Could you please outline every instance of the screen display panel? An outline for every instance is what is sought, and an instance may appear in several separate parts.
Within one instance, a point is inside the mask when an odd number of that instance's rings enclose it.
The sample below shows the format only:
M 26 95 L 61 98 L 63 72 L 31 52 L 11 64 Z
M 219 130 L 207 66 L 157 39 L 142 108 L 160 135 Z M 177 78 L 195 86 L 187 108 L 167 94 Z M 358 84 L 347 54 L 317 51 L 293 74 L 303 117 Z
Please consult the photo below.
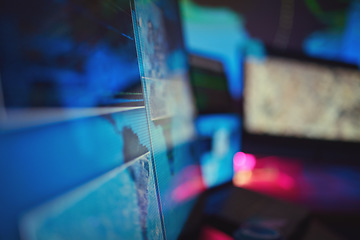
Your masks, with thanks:
M 360 98 L 359 94 L 360 88 L 360 71 L 354 66 L 331 62 L 323 62 L 312 59 L 301 59 L 269 55 L 264 60 L 253 59 L 246 59 L 245 70 L 244 114 L 245 118 L 244 126 L 247 132 L 253 134 L 336 141 L 353 142 L 360 142 Z
M 178 9 L 175 1 L 118 0 L 94 1 L 25 1 L 19 0 L 2 4 L 0 23 L 1 38 L 0 45 L 0 136 L 1 168 L 0 197 L 0 239 L 176 239 L 191 209 L 197 194 L 204 188 L 194 146 L 195 135 L 193 119 L 194 112 L 188 80 L 187 60 L 182 44 Z

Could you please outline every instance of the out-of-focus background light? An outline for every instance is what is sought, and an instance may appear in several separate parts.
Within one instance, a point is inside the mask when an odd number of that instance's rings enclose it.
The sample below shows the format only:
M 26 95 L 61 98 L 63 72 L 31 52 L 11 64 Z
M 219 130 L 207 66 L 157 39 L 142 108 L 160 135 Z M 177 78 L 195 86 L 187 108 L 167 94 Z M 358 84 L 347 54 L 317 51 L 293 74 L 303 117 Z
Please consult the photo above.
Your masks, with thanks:
M 359 211 L 360 191 L 358 187 L 360 184 L 360 167 L 351 167 L 344 165 L 305 163 L 299 159 L 290 158 L 275 156 L 256 156 L 238 151 L 234 156 L 234 169 L 235 171 L 233 181 L 234 185 L 245 188 L 261 192 L 272 196 L 306 205 L 317 211 L 325 211 L 346 212 Z M 251 164 L 251 168 L 247 167 L 247 164 Z M 255 162 L 254 167 L 251 163 Z

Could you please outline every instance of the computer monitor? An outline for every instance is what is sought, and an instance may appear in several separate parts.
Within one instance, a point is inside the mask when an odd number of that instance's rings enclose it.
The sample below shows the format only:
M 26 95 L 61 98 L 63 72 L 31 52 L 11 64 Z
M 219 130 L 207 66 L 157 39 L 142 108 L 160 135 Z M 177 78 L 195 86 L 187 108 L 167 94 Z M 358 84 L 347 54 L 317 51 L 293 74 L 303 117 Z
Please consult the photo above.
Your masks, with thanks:
M 312 58 L 296 53 L 287 52 L 268 48 L 267 55 L 262 59 L 251 57 L 246 58 L 244 72 L 244 150 L 264 152 L 276 151 L 291 154 L 302 155 L 318 159 L 329 160 L 334 158 L 351 160 L 360 142 L 360 100 L 358 92 L 360 91 L 360 73 L 357 66 L 343 63 Z
M 0 239 L 176 239 L 192 207 L 198 193 L 204 189 L 194 143 L 196 139 L 193 120 L 194 108 L 188 81 L 188 68 L 181 38 L 180 21 L 176 1 L 149 0 L 89 1 L 78 0 L 74 1 L 38 0 L 30 2 L 19 0 L 2 4 L 0 24 L 2 39 L 0 43 L 1 104 L 0 141 L 0 213 Z
M 234 113 L 236 112 L 235 102 L 232 98 L 229 89 L 228 80 L 222 62 L 214 59 L 208 58 L 192 54 L 194 55 L 190 55 L 190 67 L 191 83 L 194 93 L 196 106 L 199 114 L 211 114 Z

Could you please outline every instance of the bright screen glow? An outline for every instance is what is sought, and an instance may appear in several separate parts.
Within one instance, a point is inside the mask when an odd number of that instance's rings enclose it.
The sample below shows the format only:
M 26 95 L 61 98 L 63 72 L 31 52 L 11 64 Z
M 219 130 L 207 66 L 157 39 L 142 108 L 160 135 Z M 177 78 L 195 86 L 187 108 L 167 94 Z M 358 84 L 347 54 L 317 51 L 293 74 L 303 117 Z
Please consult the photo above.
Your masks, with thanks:
M 324 64 L 307 62 L 299 60 L 268 56 L 264 61 L 250 59 L 246 62 L 245 77 L 245 127 L 248 132 L 256 134 L 266 134 L 278 136 L 286 136 L 303 138 L 348 141 L 360 141 L 360 72 L 356 69 L 337 66 L 329 66 Z

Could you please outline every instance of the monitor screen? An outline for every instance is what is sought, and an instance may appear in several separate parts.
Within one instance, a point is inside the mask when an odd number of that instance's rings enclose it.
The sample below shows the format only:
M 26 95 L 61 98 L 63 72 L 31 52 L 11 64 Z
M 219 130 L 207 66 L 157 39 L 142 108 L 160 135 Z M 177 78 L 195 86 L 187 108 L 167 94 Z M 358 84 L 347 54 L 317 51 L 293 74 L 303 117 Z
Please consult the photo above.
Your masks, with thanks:
M 356 66 L 333 62 L 322 61 L 309 58 L 300 58 L 270 54 L 264 59 L 247 58 L 245 65 L 244 119 L 244 128 L 250 134 L 311 139 L 348 142 L 360 142 L 360 90 L 360 73 Z
M 204 189 L 194 143 L 196 139 L 193 120 L 194 110 L 188 79 L 187 59 L 183 48 L 179 15 L 176 1 L 149 0 L 87 1 L 78 0 L 74 1 L 38 0 L 30 2 L 19 0 L 2 4 L 0 23 L 2 39 L 0 43 L 0 189 L 0 239 L 176 239 L 192 207 L 198 193 Z
M 227 113 L 231 113 L 235 112 L 234 103 L 229 91 L 228 80 L 226 76 L 225 71 L 221 62 L 216 60 L 203 57 L 195 55 L 191 55 L 190 60 L 191 86 L 194 92 L 196 106 L 199 114 L 210 114 Z

